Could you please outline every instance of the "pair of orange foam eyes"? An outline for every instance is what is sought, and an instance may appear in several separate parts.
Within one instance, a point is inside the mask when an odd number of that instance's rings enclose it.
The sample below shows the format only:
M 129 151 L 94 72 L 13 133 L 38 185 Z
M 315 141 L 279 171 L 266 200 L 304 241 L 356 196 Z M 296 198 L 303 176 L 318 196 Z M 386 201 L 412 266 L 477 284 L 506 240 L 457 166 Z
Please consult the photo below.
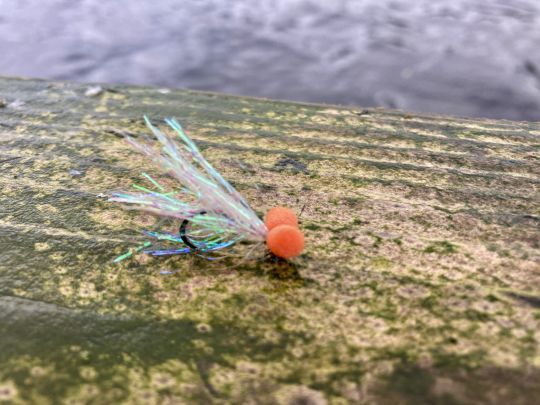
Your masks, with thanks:
M 292 210 L 284 207 L 274 207 L 268 211 L 265 216 L 264 221 L 268 231 L 266 242 L 269 250 L 276 256 L 286 259 L 292 258 L 298 256 L 302 251 L 304 247 L 304 236 L 298 227 L 298 218 Z

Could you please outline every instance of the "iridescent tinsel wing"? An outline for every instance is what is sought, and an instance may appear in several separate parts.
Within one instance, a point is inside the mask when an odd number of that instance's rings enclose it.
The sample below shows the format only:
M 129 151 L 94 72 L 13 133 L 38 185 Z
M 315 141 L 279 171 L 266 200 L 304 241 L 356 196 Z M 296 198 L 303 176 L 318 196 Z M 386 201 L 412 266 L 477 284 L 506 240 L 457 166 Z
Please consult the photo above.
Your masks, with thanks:
M 146 156 L 164 173 L 178 181 L 179 187 L 175 190 L 169 190 L 146 173 L 142 173 L 152 185 L 151 189 L 138 185 L 132 186 L 139 191 L 132 193 L 118 192 L 113 194 L 109 201 L 124 203 L 127 208 L 136 209 L 154 214 L 165 219 L 181 220 L 184 224 L 189 222 L 190 228 L 188 245 L 178 230 L 174 232 L 154 231 L 143 231 L 155 240 L 178 244 L 172 249 L 147 249 L 152 244 L 148 242 L 139 249 L 156 256 L 176 254 L 213 252 L 231 245 L 240 240 L 248 240 L 256 242 L 264 242 L 267 231 L 266 227 L 239 193 L 206 161 L 193 141 L 186 135 L 178 122 L 172 118 L 165 120 L 178 136 L 180 143 L 152 125 L 148 118 L 144 117 L 146 123 L 159 142 L 152 141 L 148 137 L 140 143 L 131 137 L 125 138 L 133 147 Z M 116 261 L 129 257 L 131 252 L 119 257 Z

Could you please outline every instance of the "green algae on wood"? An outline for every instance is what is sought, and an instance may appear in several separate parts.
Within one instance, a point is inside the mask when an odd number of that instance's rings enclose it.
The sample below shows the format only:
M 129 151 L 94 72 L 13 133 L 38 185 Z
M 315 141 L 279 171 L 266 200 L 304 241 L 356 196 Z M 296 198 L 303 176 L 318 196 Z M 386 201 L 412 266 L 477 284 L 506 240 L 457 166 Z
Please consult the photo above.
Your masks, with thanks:
M 0 78 L 0 188 L 0 400 L 15 403 L 188 403 L 441 403 L 504 402 L 527 403 L 540 396 L 540 179 L 540 124 L 405 114 L 377 109 L 360 110 L 246 98 L 206 93 L 124 86 L 103 86 L 99 94 L 88 95 L 89 85 Z M 111 260 L 134 245 L 139 227 L 151 219 L 107 203 L 103 194 L 138 180 L 148 165 L 122 141 L 123 134 L 144 132 L 143 113 L 155 120 L 173 116 L 183 123 L 211 163 L 238 188 L 258 213 L 278 204 L 303 209 L 302 222 L 307 238 L 307 251 L 291 267 L 276 263 L 227 262 L 214 264 L 191 258 L 154 259 L 138 254 L 116 266 Z

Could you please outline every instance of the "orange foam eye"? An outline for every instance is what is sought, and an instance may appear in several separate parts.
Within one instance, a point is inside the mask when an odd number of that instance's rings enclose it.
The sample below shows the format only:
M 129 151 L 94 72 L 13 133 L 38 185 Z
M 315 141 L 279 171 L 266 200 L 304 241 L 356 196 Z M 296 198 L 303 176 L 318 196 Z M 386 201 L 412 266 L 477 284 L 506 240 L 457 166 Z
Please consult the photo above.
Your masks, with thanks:
M 278 225 L 270 230 L 267 235 L 267 245 L 270 251 L 277 256 L 286 259 L 292 258 L 298 256 L 302 251 L 304 247 L 304 235 L 296 226 L 286 225 Z
M 269 210 L 266 214 L 264 220 L 266 226 L 268 230 L 272 230 L 275 227 L 281 225 L 289 225 L 294 227 L 298 227 L 298 220 L 296 215 L 293 211 L 288 208 L 282 207 L 274 207 Z

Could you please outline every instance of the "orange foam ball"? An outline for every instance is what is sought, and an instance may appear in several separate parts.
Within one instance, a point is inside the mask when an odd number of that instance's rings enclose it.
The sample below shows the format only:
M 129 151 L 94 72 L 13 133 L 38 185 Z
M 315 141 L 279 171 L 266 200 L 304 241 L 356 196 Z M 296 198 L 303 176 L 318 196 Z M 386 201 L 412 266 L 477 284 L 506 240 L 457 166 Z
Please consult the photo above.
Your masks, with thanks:
M 268 230 L 272 230 L 275 227 L 281 225 L 288 225 L 298 227 L 298 219 L 295 213 L 291 209 L 283 207 L 274 207 L 269 210 L 266 214 L 264 220 L 266 226 Z
M 297 227 L 285 224 L 286 225 L 279 225 L 271 229 L 268 233 L 266 242 L 269 249 L 276 256 L 286 259 L 292 258 L 298 256 L 302 251 L 304 247 L 304 235 Z

